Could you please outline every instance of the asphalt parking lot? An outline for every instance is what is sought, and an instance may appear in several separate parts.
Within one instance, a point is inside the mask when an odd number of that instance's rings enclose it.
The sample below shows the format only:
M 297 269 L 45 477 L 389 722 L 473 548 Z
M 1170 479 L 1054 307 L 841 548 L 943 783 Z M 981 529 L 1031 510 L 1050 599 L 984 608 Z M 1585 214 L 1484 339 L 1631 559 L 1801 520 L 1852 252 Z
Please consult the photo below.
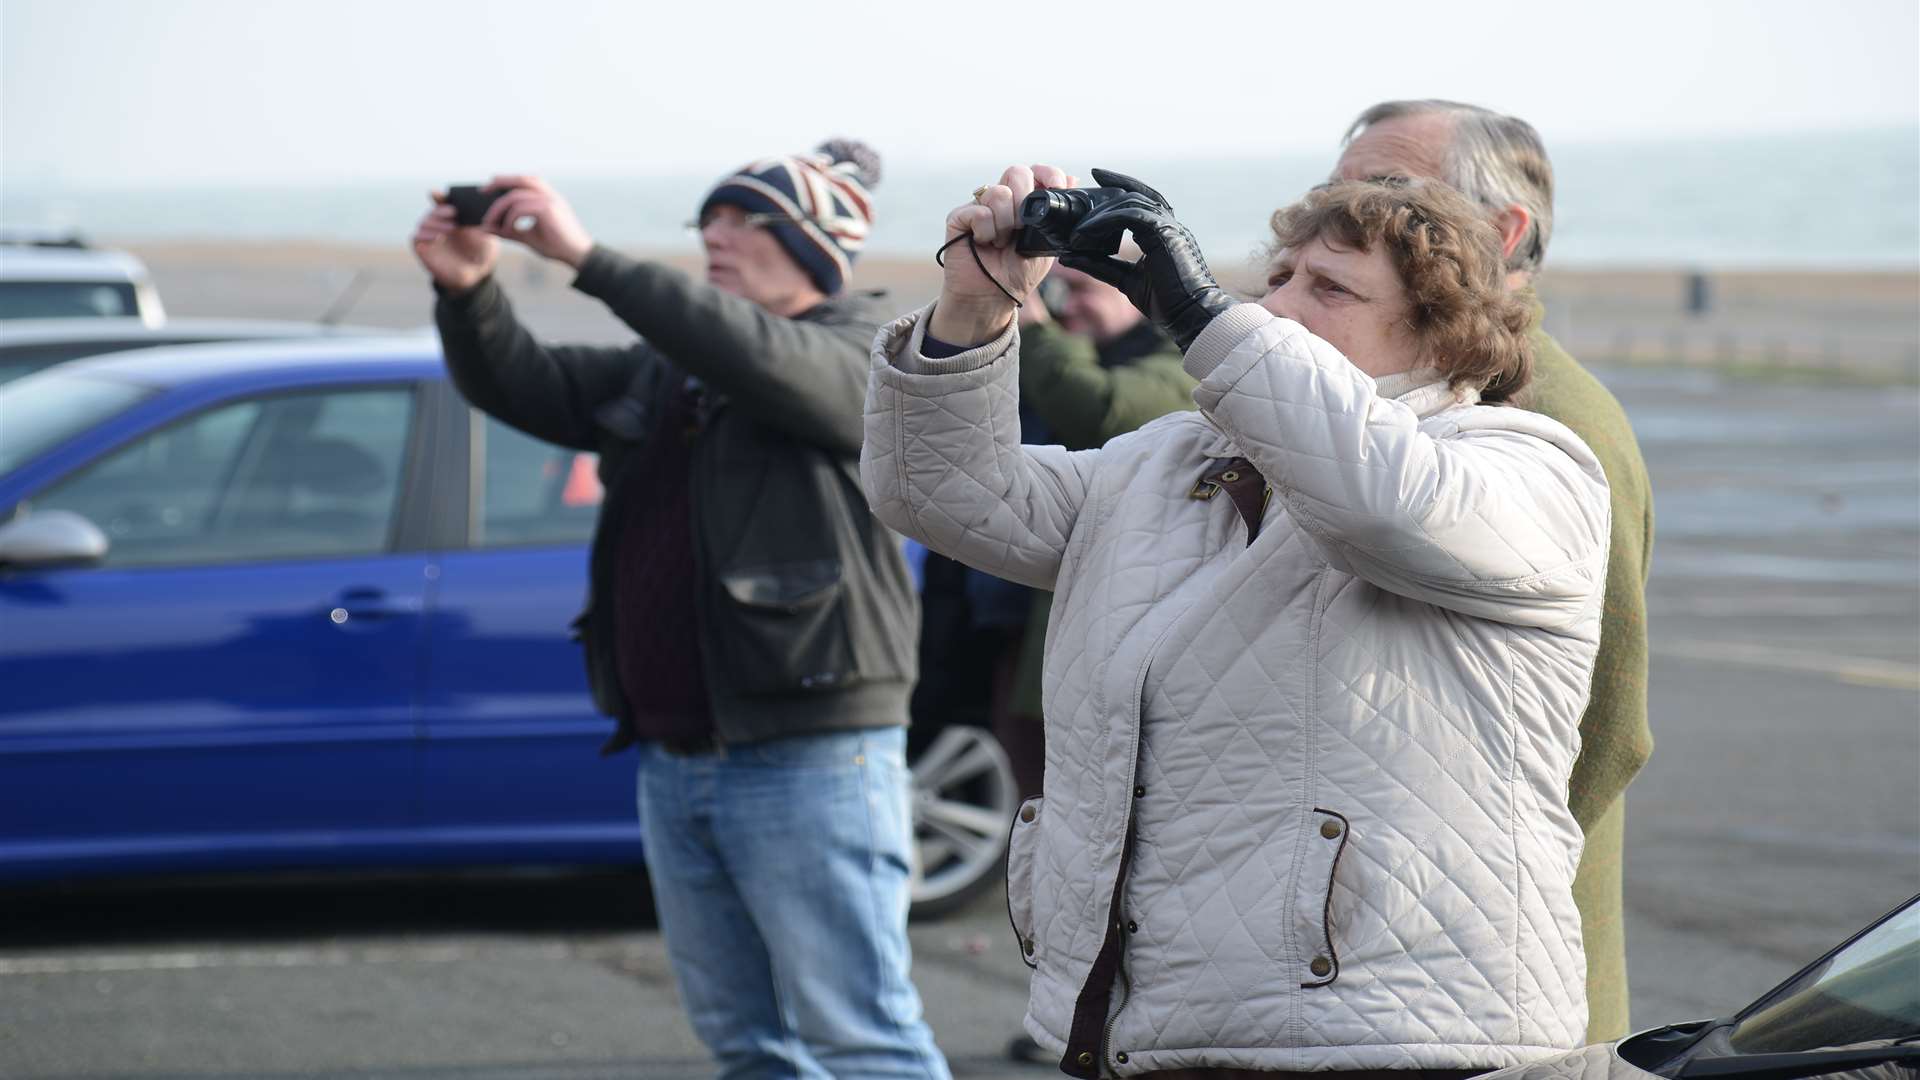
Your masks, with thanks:
M 1650 710 L 1659 748 L 1629 797 L 1627 870 L 1629 959 L 1638 1026 L 1729 1012 L 1920 886 L 1920 431 L 1920 389 L 1723 379 L 1701 370 L 1603 369 L 1634 418 L 1654 476 L 1660 518 L 1650 599 L 1654 648 Z M 637 875 L 468 875 L 249 879 L 0 892 L 0 1077 L 698 1077 L 710 1072 L 678 1010 L 665 957 Z M 1023 1010 L 1025 979 L 997 894 L 945 920 L 914 925 L 915 971 L 937 1036 L 960 1077 L 1053 1075 L 999 1060 Z

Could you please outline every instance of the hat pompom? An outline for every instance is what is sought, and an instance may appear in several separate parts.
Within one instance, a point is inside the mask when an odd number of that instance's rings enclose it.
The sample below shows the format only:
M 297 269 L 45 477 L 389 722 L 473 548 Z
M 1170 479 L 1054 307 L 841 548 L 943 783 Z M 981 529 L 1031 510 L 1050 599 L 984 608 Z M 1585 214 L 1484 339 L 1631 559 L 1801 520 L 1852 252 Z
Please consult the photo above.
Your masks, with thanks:
M 882 176 L 881 156 L 867 144 L 856 139 L 837 137 L 828 140 L 819 146 L 817 152 L 826 156 L 837 165 L 842 163 L 851 165 L 854 178 L 869 190 L 877 186 Z

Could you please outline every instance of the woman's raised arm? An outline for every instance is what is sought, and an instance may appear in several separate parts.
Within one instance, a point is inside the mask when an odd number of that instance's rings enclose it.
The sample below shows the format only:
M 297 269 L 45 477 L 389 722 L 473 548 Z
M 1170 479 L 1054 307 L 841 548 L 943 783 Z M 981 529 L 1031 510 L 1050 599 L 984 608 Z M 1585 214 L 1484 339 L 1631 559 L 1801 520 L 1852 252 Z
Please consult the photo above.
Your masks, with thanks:
M 1074 179 L 1057 168 L 1014 166 L 947 216 L 946 276 L 937 302 L 883 328 L 874 344 L 860 469 L 870 505 L 882 522 L 940 552 L 999 577 L 1051 589 L 1087 489 L 1099 451 L 1069 452 L 1059 447 L 1024 446 L 1020 440 L 1015 299 L 1028 297 L 1054 260 L 1019 255 L 1014 244 L 1019 202 L 1037 187 L 1070 187 Z

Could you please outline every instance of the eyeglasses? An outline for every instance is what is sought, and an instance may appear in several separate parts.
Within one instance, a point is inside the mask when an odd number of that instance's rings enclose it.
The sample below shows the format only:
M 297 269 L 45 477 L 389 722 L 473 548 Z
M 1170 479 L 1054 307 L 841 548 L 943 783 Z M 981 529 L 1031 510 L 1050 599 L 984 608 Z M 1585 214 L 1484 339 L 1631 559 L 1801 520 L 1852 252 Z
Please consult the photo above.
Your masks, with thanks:
M 728 220 L 733 227 L 741 229 L 755 229 L 764 228 L 783 223 L 794 224 L 794 219 L 788 215 L 772 212 L 749 212 L 736 219 L 723 219 L 716 215 L 710 215 L 702 219 L 689 220 L 685 224 L 686 229 L 695 233 L 702 232 L 708 226 L 720 220 Z

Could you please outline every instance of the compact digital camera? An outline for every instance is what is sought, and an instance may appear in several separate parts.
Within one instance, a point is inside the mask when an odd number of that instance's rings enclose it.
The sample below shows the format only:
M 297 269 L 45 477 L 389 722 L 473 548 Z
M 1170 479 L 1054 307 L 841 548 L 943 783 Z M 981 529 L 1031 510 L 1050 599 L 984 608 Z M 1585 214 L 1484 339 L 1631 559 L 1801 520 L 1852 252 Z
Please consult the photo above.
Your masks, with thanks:
M 1118 252 L 1122 232 L 1116 230 L 1105 242 L 1076 246 L 1071 242 L 1073 232 L 1086 217 L 1102 206 L 1132 193 L 1116 186 L 1091 188 L 1043 189 L 1034 191 L 1022 201 L 1019 212 L 1020 230 L 1015 242 L 1016 249 L 1021 255 L 1054 256 L 1072 253 L 1112 256 Z
M 503 188 L 491 191 L 483 191 L 480 185 L 450 185 L 447 189 L 447 202 L 454 207 L 456 224 L 462 226 L 477 226 L 481 224 L 488 209 L 499 199 L 507 194 L 512 188 Z

